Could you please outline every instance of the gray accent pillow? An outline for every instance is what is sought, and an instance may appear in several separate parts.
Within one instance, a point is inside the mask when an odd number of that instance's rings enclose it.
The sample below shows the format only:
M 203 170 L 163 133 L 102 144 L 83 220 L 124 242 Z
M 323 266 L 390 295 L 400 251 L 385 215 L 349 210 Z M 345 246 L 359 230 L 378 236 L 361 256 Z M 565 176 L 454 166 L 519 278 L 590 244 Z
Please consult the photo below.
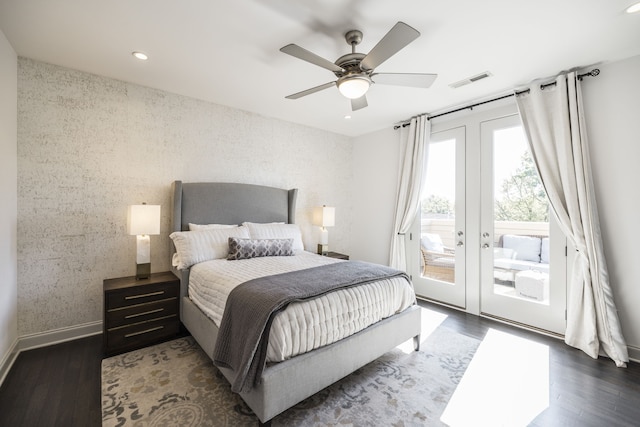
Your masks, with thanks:
M 274 256 L 290 256 L 294 255 L 293 246 L 293 239 L 247 239 L 243 238 L 229 237 L 228 242 L 229 250 L 227 260 L 235 260 L 248 259 L 257 257 Z

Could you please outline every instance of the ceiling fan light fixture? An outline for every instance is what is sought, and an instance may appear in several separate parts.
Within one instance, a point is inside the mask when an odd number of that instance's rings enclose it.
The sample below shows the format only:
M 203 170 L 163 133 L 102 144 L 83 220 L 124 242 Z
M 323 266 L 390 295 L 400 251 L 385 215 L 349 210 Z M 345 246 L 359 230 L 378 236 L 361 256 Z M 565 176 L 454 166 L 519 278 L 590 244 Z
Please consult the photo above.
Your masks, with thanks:
M 341 94 L 351 101 L 351 111 L 357 111 L 368 106 L 366 95 L 369 88 L 373 83 L 420 88 L 429 88 L 438 75 L 422 73 L 373 73 L 376 68 L 420 36 L 419 31 L 400 21 L 394 25 L 372 49 L 366 54 L 356 52 L 356 46 L 362 41 L 363 33 L 358 30 L 350 30 L 345 35 L 345 40 L 351 47 L 351 53 L 340 56 L 334 63 L 294 44 L 289 44 L 280 49 L 280 51 L 304 61 L 331 71 L 338 79 L 309 89 L 286 96 L 287 99 L 297 99 L 329 88 L 333 86 L 337 86 Z
M 337 83 L 338 88 L 342 95 L 349 99 L 356 99 L 361 97 L 366 94 L 371 84 L 371 80 L 368 76 L 358 75 L 353 75 L 349 76 L 345 76 L 340 78 Z

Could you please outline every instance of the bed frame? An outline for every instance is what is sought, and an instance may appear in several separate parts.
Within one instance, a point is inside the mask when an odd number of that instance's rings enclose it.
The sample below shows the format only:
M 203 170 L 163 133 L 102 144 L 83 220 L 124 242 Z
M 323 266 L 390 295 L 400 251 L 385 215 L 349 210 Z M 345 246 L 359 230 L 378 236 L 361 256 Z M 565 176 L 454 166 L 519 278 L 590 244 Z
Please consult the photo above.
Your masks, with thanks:
M 249 392 L 240 393 L 242 398 L 258 417 L 261 423 L 269 424 L 272 418 L 379 357 L 412 337 L 416 351 L 420 348 L 420 309 L 416 304 L 400 313 L 379 322 L 356 334 L 335 343 L 266 367 L 263 372 L 261 384 Z M 189 223 L 199 223 L 240 224 L 244 222 L 279 222 L 294 223 L 297 189 L 287 190 L 256 185 L 232 183 L 184 183 L 176 180 L 172 185 L 172 231 L 187 231 Z M 183 323 L 208 356 L 212 358 L 218 331 L 217 327 L 188 297 L 188 270 L 173 271 L 181 280 L 180 315 Z M 225 368 L 218 368 L 230 382 L 233 372 Z

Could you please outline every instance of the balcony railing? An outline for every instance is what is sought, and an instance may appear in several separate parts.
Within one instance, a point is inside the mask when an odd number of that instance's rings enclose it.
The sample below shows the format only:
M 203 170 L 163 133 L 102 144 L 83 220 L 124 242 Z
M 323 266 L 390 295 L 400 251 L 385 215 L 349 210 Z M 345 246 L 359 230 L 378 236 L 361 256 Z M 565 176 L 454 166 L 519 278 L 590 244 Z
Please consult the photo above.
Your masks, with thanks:
M 545 236 L 549 236 L 549 226 L 548 222 L 534 222 L 512 221 L 498 221 L 494 223 L 494 230 L 493 237 L 494 245 L 497 245 L 500 237 L 505 234 L 524 235 Z M 421 233 L 431 233 L 440 235 L 444 245 L 448 247 L 455 247 L 456 242 L 455 237 L 456 232 L 454 219 L 440 219 L 426 218 L 423 216 L 421 224 Z

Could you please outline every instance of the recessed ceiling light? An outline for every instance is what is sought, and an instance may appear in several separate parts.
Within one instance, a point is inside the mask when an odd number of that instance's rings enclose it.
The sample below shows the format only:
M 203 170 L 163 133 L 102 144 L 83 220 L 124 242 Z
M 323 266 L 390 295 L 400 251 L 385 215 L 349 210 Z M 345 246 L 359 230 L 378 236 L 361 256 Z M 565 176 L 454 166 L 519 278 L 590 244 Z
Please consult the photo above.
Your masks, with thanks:
M 350 119 L 353 118 L 349 115 L 346 115 L 345 114 L 344 119 Z
M 630 6 L 626 9 L 626 13 L 630 14 L 640 12 L 640 2 Z
M 139 51 L 135 51 L 131 53 L 134 57 L 140 60 L 145 61 L 149 58 L 148 57 L 145 53 Z

